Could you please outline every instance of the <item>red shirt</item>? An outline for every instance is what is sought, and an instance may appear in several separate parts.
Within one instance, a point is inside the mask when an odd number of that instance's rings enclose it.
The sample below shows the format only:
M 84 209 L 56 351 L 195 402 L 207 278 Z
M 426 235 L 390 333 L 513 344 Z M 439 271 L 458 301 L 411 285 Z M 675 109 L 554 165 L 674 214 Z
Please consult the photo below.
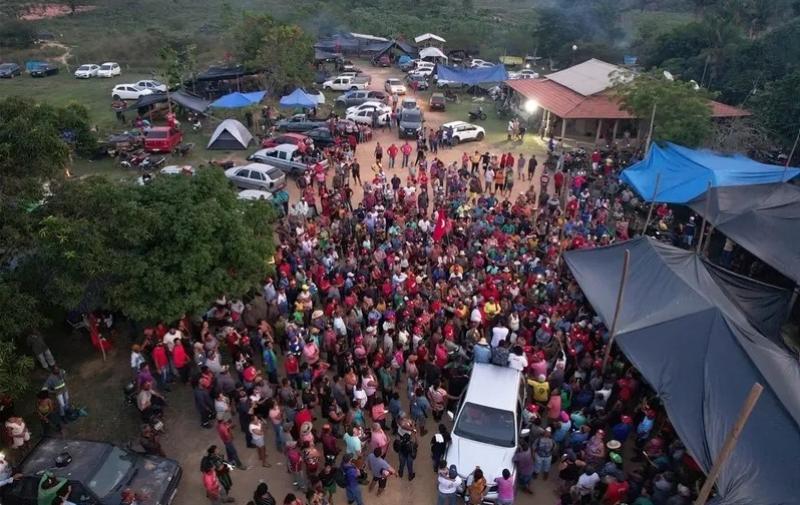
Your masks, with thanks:
M 203 472 L 203 484 L 206 491 L 207 497 L 214 498 L 220 497 L 220 484 L 217 477 L 214 469 L 212 469 L 207 472 Z
M 291 355 L 286 358 L 284 365 L 287 374 L 295 374 L 299 373 L 299 363 L 297 359 L 294 355 Z
M 224 445 L 233 441 L 233 436 L 232 431 L 229 424 L 225 422 L 219 422 L 217 425 L 217 432 Z
M 187 365 L 189 359 L 185 349 L 182 344 L 176 344 L 173 350 L 173 359 L 175 367 L 180 369 Z
M 388 155 L 392 158 L 395 158 L 398 153 L 399 150 L 396 145 L 392 144 L 387 150 Z
M 166 347 L 162 345 L 157 345 L 153 350 L 152 354 L 153 360 L 157 369 L 160 370 L 168 366 L 168 360 L 167 356 Z
M 603 497 L 603 503 L 607 505 L 613 505 L 625 500 L 627 497 L 629 487 L 628 482 L 625 481 L 621 482 L 613 482 L 608 484 L 605 495 Z

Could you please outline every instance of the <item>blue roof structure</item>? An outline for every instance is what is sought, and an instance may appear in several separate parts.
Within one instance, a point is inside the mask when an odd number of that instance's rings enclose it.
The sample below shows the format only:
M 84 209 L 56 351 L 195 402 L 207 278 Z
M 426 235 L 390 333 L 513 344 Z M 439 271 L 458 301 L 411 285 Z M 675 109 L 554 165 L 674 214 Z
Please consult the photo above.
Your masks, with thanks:
M 280 105 L 284 107 L 302 107 L 309 108 L 317 106 L 317 100 L 312 96 L 311 96 L 301 89 L 297 87 L 291 94 L 284 96 L 280 99 Z
M 222 96 L 210 105 L 211 108 L 243 108 L 260 102 L 266 94 L 266 91 L 258 91 L 254 92 L 244 93 L 237 92 Z

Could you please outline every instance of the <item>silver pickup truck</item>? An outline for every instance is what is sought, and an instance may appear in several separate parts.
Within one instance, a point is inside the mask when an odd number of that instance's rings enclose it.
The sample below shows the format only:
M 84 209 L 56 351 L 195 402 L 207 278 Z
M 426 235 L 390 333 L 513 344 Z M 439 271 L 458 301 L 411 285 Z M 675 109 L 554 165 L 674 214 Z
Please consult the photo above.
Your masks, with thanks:
M 273 166 L 280 169 L 290 176 L 298 177 L 303 175 L 306 171 L 311 169 L 317 162 L 306 163 L 301 161 L 301 157 L 297 146 L 293 144 L 281 144 L 281 145 L 259 150 L 248 157 L 248 160 Z M 327 168 L 328 161 L 324 159 L 318 162 L 323 166 Z

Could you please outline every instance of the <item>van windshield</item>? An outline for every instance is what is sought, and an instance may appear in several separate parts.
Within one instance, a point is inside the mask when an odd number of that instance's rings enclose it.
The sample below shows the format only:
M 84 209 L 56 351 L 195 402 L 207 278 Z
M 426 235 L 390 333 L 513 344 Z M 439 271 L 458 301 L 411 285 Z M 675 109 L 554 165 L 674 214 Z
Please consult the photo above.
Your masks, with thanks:
M 419 112 L 415 110 L 408 110 L 403 112 L 401 120 L 404 122 L 417 123 L 421 122 L 421 116 Z
M 503 447 L 514 447 L 516 443 L 514 413 L 510 411 L 502 410 L 467 402 L 463 407 L 453 433 L 461 437 L 480 442 Z

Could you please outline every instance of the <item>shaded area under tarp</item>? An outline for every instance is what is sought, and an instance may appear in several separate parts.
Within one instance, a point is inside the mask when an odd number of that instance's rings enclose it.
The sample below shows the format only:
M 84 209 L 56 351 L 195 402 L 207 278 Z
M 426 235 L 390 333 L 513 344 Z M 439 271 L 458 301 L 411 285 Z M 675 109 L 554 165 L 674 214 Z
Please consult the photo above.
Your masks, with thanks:
M 714 188 L 689 202 L 689 207 L 709 221 L 718 230 L 760 259 L 797 283 L 800 283 L 800 186 L 784 183 L 720 187 Z
M 708 188 L 709 181 L 712 187 L 765 184 L 789 180 L 800 174 L 800 169 L 760 163 L 740 155 L 728 156 L 706 150 L 694 150 L 670 143 L 663 147 L 653 143 L 647 157 L 622 172 L 622 180 L 633 187 L 636 192 L 645 200 L 666 203 L 686 203 L 704 193 Z M 658 174 L 660 174 L 658 193 L 653 197 Z
M 316 98 L 306 93 L 303 89 L 297 88 L 290 94 L 282 97 L 279 102 L 282 107 L 297 107 L 310 108 L 315 107 L 319 104 Z
M 501 82 L 508 79 L 508 75 L 504 65 L 500 64 L 491 67 L 470 69 L 458 68 L 440 64 L 436 66 L 436 73 L 439 79 L 451 82 L 473 85 L 484 83 L 497 82 Z
M 711 267 L 696 254 L 643 237 L 604 248 L 568 251 L 565 260 L 590 303 L 607 325 L 611 325 L 626 248 L 630 251 L 630 263 L 624 298 L 617 323 L 616 343 L 661 397 L 672 424 L 690 453 L 705 473 L 709 472 L 752 385 L 757 381 L 764 386 L 764 391 L 741 435 L 733 453 L 723 466 L 717 482 L 718 495 L 710 502 L 722 505 L 795 503 L 800 489 L 800 479 L 796 478 L 797 456 L 800 452 L 800 364 L 787 350 L 760 331 L 774 331 L 774 321 L 786 315 L 790 292 Z
M 129 104 L 125 110 L 136 110 L 149 107 L 155 104 L 167 101 L 167 97 L 166 93 L 159 92 L 141 96 L 135 101 Z
M 169 100 L 189 110 L 199 113 L 203 113 L 208 109 L 210 102 L 182 90 L 169 93 Z M 141 108 L 146 108 L 158 103 L 167 102 L 167 93 L 154 93 L 142 96 L 126 108 L 126 110 L 137 110 Z
M 253 75 L 258 72 L 245 70 L 244 65 L 236 65 L 234 66 L 211 66 L 204 72 L 197 75 L 195 79 L 197 81 L 213 81 L 234 79 L 248 75 Z
M 225 95 L 219 98 L 210 104 L 210 107 L 215 108 L 242 108 L 257 104 L 263 99 L 266 94 L 266 91 L 255 91 L 246 93 L 236 92 Z

